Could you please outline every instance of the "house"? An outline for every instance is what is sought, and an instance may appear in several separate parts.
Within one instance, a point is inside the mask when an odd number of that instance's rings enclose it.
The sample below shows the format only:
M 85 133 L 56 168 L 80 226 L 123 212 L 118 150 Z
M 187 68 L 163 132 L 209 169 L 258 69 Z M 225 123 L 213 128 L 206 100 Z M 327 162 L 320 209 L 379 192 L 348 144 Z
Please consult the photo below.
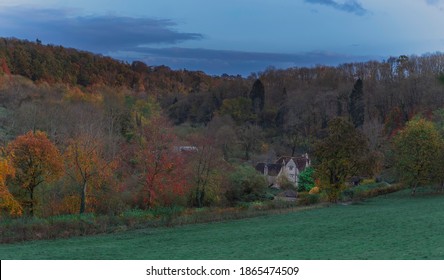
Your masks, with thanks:
M 268 182 L 270 186 L 276 188 L 281 188 L 278 184 L 278 178 L 284 176 L 297 187 L 298 185 L 298 178 L 300 173 L 310 166 L 310 160 L 307 153 L 298 157 L 294 157 L 284 156 L 279 158 L 273 163 L 258 163 L 255 168 L 259 172 L 266 176 Z
M 174 151 L 178 152 L 187 153 L 193 153 L 198 152 L 198 148 L 195 146 L 175 146 L 174 149 Z

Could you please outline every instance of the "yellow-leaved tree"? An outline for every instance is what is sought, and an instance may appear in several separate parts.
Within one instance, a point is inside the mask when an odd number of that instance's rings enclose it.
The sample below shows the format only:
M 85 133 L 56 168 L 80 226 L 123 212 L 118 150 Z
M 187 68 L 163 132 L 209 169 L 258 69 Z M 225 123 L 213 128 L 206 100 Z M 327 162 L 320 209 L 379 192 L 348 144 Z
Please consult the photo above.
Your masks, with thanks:
M 15 169 L 13 168 L 8 160 L 4 158 L 0 158 L 0 215 L 5 211 L 9 213 L 9 215 L 14 216 L 22 216 L 22 209 L 21 205 L 17 202 L 13 196 L 9 191 L 6 185 L 6 181 L 8 176 L 15 176 Z
M 104 145 L 102 141 L 90 135 L 84 134 L 69 141 L 69 144 L 64 154 L 66 173 L 77 186 L 80 196 L 79 213 L 82 214 L 87 210 L 87 204 L 92 190 L 100 188 L 104 184 L 112 178 L 114 172 L 117 167 L 117 161 L 114 159 L 105 159 Z
M 8 145 L 7 150 L 11 163 L 15 170 L 15 182 L 29 193 L 29 201 L 24 201 L 29 210 L 30 216 L 34 215 L 34 205 L 35 201 L 34 194 L 34 190 L 44 182 L 50 182 L 58 179 L 63 174 L 63 162 L 59 151 L 55 145 L 50 141 L 45 133 L 40 131 L 35 132 L 29 131 L 29 132 L 16 138 Z

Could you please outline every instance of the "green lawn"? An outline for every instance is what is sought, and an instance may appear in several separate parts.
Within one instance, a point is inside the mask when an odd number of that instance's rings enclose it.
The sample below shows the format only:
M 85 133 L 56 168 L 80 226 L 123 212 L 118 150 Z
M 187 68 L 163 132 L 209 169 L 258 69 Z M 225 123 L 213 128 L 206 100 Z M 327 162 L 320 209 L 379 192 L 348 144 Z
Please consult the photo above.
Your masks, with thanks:
M 7 259 L 444 259 L 444 196 L 421 194 L 411 198 L 407 190 L 402 192 L 376 198 L 355 205 L 337 205 L 325 208 L 218 223 L 191 225 L 173 228 L 164 228 L 137 230 L 115 234 L 46 241 L 39 241 L 0 245 L 0 259 Z

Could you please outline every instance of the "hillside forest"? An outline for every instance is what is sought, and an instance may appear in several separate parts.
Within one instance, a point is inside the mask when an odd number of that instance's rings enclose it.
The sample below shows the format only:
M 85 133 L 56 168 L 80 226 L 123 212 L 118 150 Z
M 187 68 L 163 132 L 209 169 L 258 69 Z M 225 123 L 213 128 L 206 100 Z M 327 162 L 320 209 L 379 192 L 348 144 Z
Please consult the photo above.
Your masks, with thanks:
M 307 153 L 312 161 L 312 168 L 306 169 L 296 191 L 310 193 L 328 201 L 337 201 L 356 178 L 391 183 L 400 182 L 412 188 L 412 194 L 419 187 L 432 184 L 442 187 L 444 179 L 444 54 L 438 53 L 415 56 L 390 57 L 386 60 L 344 64 L 335 67 L 323 66 L 282 69 L 269 68 L 246 77 L 228 75 L 210 76 L 200 71 L 172 70 L 166 66 L 150 66 L 140 61 L 129 63 L 79 50 L 10 38 L 0 38 L 0 215 L 9 217 L 28 216 L 46 217 L 76 213 L 119 214 L 130 209 L 148 209 L 177 206 L 187 208 L 228 207 L 250 202 L 273 200 L 279 195 L 269 189 L 266 179 L 253 168 L 258 162 L 272 162 L 280 156 L 296 156 Z M 296 188 L 290 184 L 281 184 L 288 189 Z

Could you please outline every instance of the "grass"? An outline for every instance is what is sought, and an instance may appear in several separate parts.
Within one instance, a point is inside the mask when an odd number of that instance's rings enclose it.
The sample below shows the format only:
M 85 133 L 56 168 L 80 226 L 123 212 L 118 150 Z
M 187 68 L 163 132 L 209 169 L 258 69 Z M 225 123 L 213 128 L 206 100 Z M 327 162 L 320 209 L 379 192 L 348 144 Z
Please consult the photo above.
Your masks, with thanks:
M 360 203 L 348 205 L 334 205 L 330 207 L 233 221 L 183 226 L 172 228 L 164 228 L 142 229 L 113 234 L 44 241 L 35 241 L 13 244 L 0 244 L 0 259 L 7 259 L 444 259 L 444 239 L 441 235 L 444 231 L 444 196 L 420 193 L 415 197 L 411 197 L 408 190 L 374 198 Z

